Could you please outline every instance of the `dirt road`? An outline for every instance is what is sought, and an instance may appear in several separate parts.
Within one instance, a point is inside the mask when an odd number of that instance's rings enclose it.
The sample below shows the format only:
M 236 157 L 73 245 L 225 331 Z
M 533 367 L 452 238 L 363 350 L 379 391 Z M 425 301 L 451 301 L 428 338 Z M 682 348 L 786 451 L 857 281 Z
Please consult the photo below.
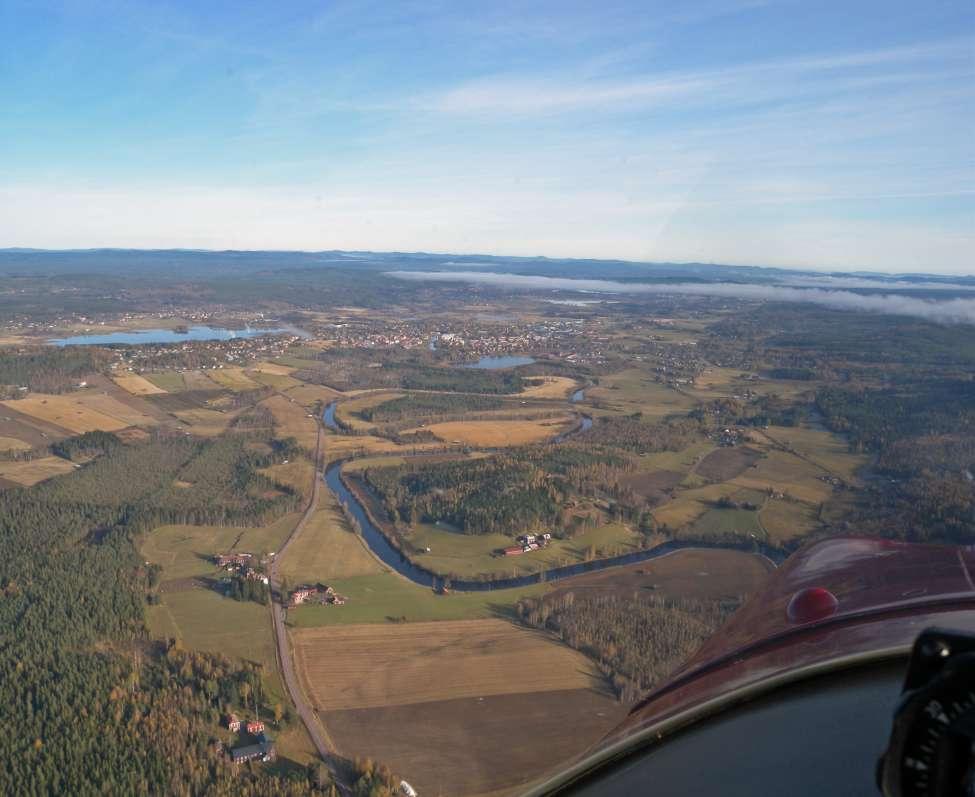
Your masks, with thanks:
M 342 786 L 340 760 L 333 743 L 311 705 L 306 700 L 297 677 L 285 625 L 286 610 L 282 602 L 288 597 L 281 594 L 277 565 L 290 545 L 301 533 L 309 520 L 317 509 L 323 473 L 319 470 L 322 438 L 321 428 L 319 424 L 315 458 L 315 475 L 312 493 L 308 506 L 286 541 L 276 553 L 269 574 L 273 595 L 279 596 L 272 600 L 271 609 L 278 661 L 284 684 L 309 735 L 319 754 L 331 771 L 338 785 Z

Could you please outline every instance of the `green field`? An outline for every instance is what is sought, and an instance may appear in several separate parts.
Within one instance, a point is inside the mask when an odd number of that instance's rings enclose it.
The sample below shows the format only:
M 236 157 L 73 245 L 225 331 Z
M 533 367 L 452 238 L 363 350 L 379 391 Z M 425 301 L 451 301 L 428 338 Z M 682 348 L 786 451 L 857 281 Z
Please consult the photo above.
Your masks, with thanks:
M 201 588 L 192 588 L 180 592 L 164 593 L 162 603 L 147 608 L 147 621 L 152 638 L 179 638 L 186 647 L 262 664 L 265 672 L 265 686 L 274 701 L 288 702 L 277 670 L 276 655 L 269 607 L 250 601 L 237 601 L 223 596 L 212 590 Z
M 695 536 L 702 536 L 732 534 L 752 534 L 760 538 L 765 539 L 766 535 L 759 520 L 759 512 L 751 510 L 715 508 L 707 510 L 685 529 L 683 533 Z
M 694 399 L 653 380 L 652 376 L 642 370 L 632 368 L 600 378 L 599 386 L 588 389 L 586 395 L 587 400 L 597 400 L 608 409 L 630 414 L 636 412 L 641 412 L 646 420 L 658 420 L 671 415 L 683 415 L 697 404 Z
M 665 470 L 686 473 L 690 471 L 697 463 L 702 458 L 714 448 L 713 442 L 706 440 L 702 440 L 691 445 L 686 448 L 676 452 L 668 451 L 644 454 L 639 457 L 638 464 L 641 470 Z
M 770 426 L 764 433 L 771 440 L 786 447 L 807 458 L 827 471 L 849 482 L 856 481 L 856 471 L 868 461 L 864 455 L 851 453 L 846 440 L 842 437 L 825 430 L 818 430 L 807 427 L 784 427 Z
M 277 390 L 284 391 L 306 384 L 287 375 L 281 375 L 258 371 L 248 370 L 247 375 L 250 379 L 260 384 L 271 387 Z
M 182 374 L 175 372 L 163 372 L 159 373 L 147 373 L 142 375 L 158 387 L 169 392 L 180 392 L 185 390 L 186 386 Z
M 779 499 L 768 501 L 760 514 L 761 523 L 768 533 L 769 540 L 775 544 L 797 536 L 808 534 L 820 525 L 817 508 L 808 504 L 796 501 L 788 501 Z
M 304 606 L 289 610 L 288 624 L 297 627 L 389 622 L 389 618 L 406 617 L 409 622 L 440 620 L 471 619 L 501 616 L 510 617 L 513 605 L 521 597 L 540 594 L 549 587 L 543 584 L 517 589 L 443 595 L 437 595 L 431 589 L 418 586 L 393 572 L 343 579 L 335 579 L 328 583 L 349 599 L 345 606 Z
M 637 547 L 642 537 L 622 524 L 606 524 L 586 531 L 570 540 L 555 540 L 546 548 L 526 554 L 510 557 L 494 556 L 494 550 L 514 545 L 516 541 L 511 537 L 500 534 L 467 535 L 429 524 L 418 524 L 410 538 L 412 543 L 420 548 L 431 547 L 431 552 L 418 555 L 417 561 L 434 572 L 472 577 L 482 573 L 503 576 L 525 575 L 558 566 L 584 561 L 593 548 L 597 557 L 625 553 Z
M 167 580 L 207 575 L 215 572 L 215 567 L 210 558 L 215 553 L 228 551 L 236 543 L 235 550 L 255 553 L 276 551 L 291 532 L 298 518 L 298 513 L 292 513 L 265 527 L 175 526 L 165 526 L 155 529 L 144 536 L 139 550 L 148 562 L 163 566 L 162 580 Z
M 376 457 L 365 457 L 350 461 L 343 467 L 344 472 L 354 472 L 373 467 L 377 468 L 399 466 L 406 464 L 407 458 L 399 456 L 378 456 Z
M 283 365 L 289 366 L 298 369 L 314 369 L 321 365 L 321 361 L 309 359 L 294 355 L 286 355 L 274 359 L 273 362 Z

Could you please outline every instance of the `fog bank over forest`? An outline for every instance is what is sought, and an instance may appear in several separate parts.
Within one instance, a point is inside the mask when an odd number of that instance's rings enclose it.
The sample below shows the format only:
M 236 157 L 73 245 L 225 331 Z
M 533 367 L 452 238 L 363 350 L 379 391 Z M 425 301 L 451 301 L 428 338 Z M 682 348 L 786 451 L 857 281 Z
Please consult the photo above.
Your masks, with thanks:
M 867 294 L 846 290 L 780 285 L 717 282 L 711 283 L 627 283 L 608 280 L 567 278 L 490 272 L 456 272 L 390 271 L 388 275 L 398 279 L 418 281 L 460 282 L 516 290 L 552 290 L 616 294 L 665 294 L 692 295 L 817 304 L 834 309 L 911 316 L 940 323 L 975 324 L 975 298 L 927 299 L 890 293 Z M 878 288 L 888 291 L 897 289 L 889 285 L 877 284 Z M 919 285 L 913 284 L 910 288 L 916 292 Z M 949 286 L 937 285 L 941 291 Z M 964 290 L 963 286 L 952 286 Z

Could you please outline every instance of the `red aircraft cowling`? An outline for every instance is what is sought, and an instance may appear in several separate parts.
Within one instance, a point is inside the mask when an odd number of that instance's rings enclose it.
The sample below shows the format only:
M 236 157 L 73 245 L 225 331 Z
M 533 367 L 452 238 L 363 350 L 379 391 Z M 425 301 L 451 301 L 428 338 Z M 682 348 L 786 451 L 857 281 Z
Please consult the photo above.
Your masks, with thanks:
M 629 717 L 597 746 L 602 749 L 644 730 L 677 726 L 696 717 L 731 696 L 743 696 L 768 684 L 785 682 L 845 660 L 852 662 L 863 656 L 906 653 L 919 632 L 932 625 L 975 631 L 975 546 L 928 545 L 857 537 L 842 537 L 815 542 L 795 553 L 774 573 L 764 590 L 748 600 L 696 655 L 631 711 Z

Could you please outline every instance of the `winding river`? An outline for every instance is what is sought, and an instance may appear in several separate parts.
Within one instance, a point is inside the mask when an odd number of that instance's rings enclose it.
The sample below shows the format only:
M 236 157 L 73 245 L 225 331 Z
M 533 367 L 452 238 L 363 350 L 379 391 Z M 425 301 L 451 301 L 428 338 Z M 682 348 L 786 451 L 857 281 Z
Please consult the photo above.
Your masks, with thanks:
M 324 481 L 340 503 L 344 505 L 358 524 L 364 540 L 375 555 L 386 565 L 415 583 L 424 587 L 437 588 L 443 585 L 444 577 L 415 564 L 389 542 L 387 537 L 373 522 L 357 497 L 346 486 L 342 479 L 342 468 L 344 463 L 340 461 L 332 464 L 325 470 Z M 450 579 L 450 589 L 462 592 L 478 592 L 523 587 L 544 582 L 551 582 L 586 573 L 655 559 L 685 548 L 702 548 L 701 543 L 688 543 L 677 541 L 669 541 L 656 546 L 612 557 L 576 563 L 526 575 L 485 581 L 470 579 Z M 592 418 L 582 414 L 580 425 L 552 440 L 555 445 L 574 435 L 592 427 Z M 340 433 L 341 429 L 335 421 L 336 402 L 332 402 L 324 408 L 322 419 L 327 428 Z M 759 544 L 759 551 L 778 564 L 783 557 L 780 553 Z M 581 391 L 577 391 L 570 399 L 574 402 L 581 400 Z

